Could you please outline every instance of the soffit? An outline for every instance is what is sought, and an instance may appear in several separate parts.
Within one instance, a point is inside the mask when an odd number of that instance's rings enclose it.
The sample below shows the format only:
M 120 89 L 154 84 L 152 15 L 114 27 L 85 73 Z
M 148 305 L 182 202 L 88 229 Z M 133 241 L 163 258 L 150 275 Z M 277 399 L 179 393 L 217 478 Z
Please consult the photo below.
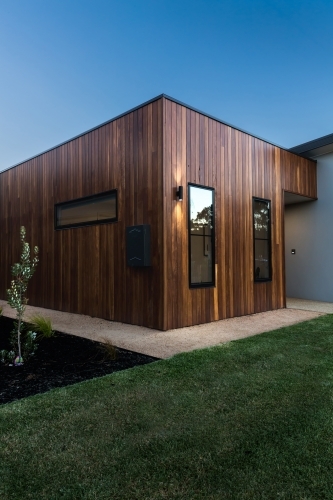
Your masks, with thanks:
M 315 201 L 313 198 L 311 198 L 293 193 L 292 193 L 285 191 L 284 194 L 284 205 L 288 205 L 302 203 L 306 202 Z

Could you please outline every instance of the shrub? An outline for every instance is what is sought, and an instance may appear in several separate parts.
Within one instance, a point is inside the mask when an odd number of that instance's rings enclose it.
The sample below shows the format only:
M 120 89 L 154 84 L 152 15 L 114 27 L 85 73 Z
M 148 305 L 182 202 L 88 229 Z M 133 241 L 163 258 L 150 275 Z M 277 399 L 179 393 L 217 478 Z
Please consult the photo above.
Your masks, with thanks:
M 40 315 L 35 315 L 29 319 L 29 323 L 38 334 L 39 339 L 40 338 L 49 338 L 53 336 L 55 332 L 52 328 L 51 320 Z

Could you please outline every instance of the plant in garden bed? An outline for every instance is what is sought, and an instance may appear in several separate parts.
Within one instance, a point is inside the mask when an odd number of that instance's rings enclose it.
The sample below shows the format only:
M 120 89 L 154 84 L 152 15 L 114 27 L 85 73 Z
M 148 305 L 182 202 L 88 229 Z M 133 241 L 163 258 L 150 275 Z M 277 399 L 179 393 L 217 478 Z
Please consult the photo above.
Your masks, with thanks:
M 51 320 L 40 315 L 34 315 L 36 316 L 32 316 L 29 320 L 29 323 L 38 334 L 38 339 L 43 338 L 49 338 L 53 337 L 55 333 L 53 329 L 52 328 Z
M 26 231 L 23 225 L 20 229 L 20 237 L 22 245 L 22 251 L 19 262 L 13 265 L 11 271 L 13 278 L 11 282 L 11 287 L 7 291 L 8 302 L 11 307 L 16 310 L 17 314 L 13 332 L 10 342 L 12 349 L 11 351 L 1 351 L 1 361 L 13 360 L 15 366 L 23 364 L 23 358 L 33 354 L 36 348 L 36 332 L 28 331 L 22 335 L 25 329 L 25 325 L 23 321 L 23 317 L 28 300 L 25 295 L 29 282 L 35 271 L 38 261 L 38 247 L 34 246 L 34 257 L 30 259 L 30 245 L 25 241 Z
M 100 351 L 104 354 L 104 359 L 107 360 L 116 360 L 117 356 L 117 350 L 111 340 L 106 337 L 102 337 L 101 339 L 101 343 L 99 347 Z

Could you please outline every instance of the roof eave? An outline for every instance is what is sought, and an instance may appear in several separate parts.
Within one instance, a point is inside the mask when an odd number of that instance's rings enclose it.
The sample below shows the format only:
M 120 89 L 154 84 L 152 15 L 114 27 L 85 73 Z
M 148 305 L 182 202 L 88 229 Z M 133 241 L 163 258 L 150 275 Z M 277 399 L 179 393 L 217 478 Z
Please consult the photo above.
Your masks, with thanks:
M 333 134 L 330 134 L 319 138 L 299 145 L 289 149 L 289 151 L 300 155 L 307 158 L 312 158 L 333 152 Z

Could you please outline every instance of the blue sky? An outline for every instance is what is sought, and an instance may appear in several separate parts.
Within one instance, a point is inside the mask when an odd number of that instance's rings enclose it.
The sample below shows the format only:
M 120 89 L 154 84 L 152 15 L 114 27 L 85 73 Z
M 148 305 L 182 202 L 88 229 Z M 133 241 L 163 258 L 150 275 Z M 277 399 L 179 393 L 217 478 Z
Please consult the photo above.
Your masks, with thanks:
M 162 93 L 167 94 L 196 108 L 284 147 L 290 147 L 333 132 L 333 0 L 327 0 L 199 0 L 125 0 L 121 1 L 91 0 L 0 0 L 0 171 L 85 131 Z

